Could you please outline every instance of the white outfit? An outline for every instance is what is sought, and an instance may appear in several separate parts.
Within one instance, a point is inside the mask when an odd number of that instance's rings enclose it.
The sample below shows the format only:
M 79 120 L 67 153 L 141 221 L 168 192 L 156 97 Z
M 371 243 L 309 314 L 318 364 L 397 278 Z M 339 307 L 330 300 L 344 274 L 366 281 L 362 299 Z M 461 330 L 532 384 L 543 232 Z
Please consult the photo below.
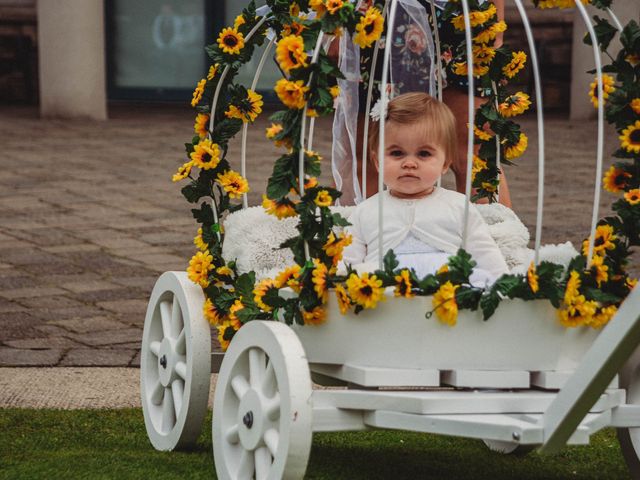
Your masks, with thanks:
M 393 248 L 402 267 L 415 269 L 418 276 L 422 277 L 427 274 L 436 272 L 439 267 L 446 263 L 449 256 L 454 255 L 461 246 L 464 217 L 465 196 L 460 193 L 436 187 L 431 195 L 418 199 L 401 199 L 390 195 L 388 190 L 384 190 L 383 223 L 383 254 Z M 380 194 L 376 194 L 358 205 L 349 219 L 351 226 L 346 229 L 352 236 L 352 244 L 344 249 L 343 262 L 355 266 L 364 263 L 378 263 L 379 229 L 378 225 L 379 199 Z M 474 205 L 470 205 L 467 243 L 466 250 L 477 263 L 473 283 L 482 283 L 491 282 L 501 275 L 509 272 L 508 267 L 501 253 L 489 232 L 488 227 Z

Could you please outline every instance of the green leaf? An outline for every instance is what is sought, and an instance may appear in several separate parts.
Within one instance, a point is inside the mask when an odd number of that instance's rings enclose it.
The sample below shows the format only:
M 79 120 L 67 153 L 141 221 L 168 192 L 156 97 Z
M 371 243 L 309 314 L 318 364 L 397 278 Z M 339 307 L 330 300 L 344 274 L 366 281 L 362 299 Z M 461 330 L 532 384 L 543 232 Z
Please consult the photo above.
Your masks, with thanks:
M 480 306 L 482 310 L 483 314 L 483 320 L 487 320 L 494 313 L 498 306 L 500 302 L 500 298 L 497 292 L 492 289 L 489 293 L 482 296 L 480 300 Z
M 390 249 L 384 256 L 383 261 L 384 271 L 387 273 L 391 273 L 400 265 L 394 252 Z
M 601 289 L 588 288 L 585 292 L 587 298 L 593 300 L 606 304 L 613 303 L 617 303 L 621 301 L 621 298 L 613 294 L 599 290 Z
M 211 224 L 215 223 L 214 218 L 213 211 L 210 205 L 206 203 L 202 203 L 200 209 L 192 209 L 191 211 L 194 217 L 198 223 L 205 224 Z
M 209 185 L 203 182 L 193 181 L 181 189 L 181 192 L 186 199 L 190 203 L 197 203 L 202 197 L 207 196 L 211 196 L 212 194 L 211 190 Z
M 246 298 L 253 298 L 253 291 L 255 284 L 255 271 L 249 271 L 251 272 L 244 273 L 239 276 L 236 281 L 236 292 L 237 294 Z
M 597 16 L 594 16 L 595 23 L 594 28 L 599 45 L 602 51 L 606 50 L 612 40 L 618 32 L 616 28 L 611 25 L 608 21 Z M 583 42 L 588 45 L 592 45 L 591 36 L 587 33 L 584 38 Z

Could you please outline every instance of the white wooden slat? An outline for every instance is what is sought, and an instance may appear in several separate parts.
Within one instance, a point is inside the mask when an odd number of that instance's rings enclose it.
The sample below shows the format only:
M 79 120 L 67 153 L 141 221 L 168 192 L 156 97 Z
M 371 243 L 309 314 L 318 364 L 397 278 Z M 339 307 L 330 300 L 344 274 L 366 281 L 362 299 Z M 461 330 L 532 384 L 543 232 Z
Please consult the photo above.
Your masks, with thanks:
M 624 404 L 617 407 L 612 410 L 612 415 L 610 425 L 612 427 L 640 427 L 640 405 L 628 405 Z
M 478 388 L 503 388 L 505 389 L 510 388 L 525 389 L 530 387 L 530 372 L 526 371 L 501 371 L 479 370 L 446 370 L 441 372 L 441 383 L 455 387 Z
M 314 404 L 313 413 L 313 432 L 327 432 L 350 431 L 357 431 L 370 429 L 364 423 L 363 412 L 359 411 L 340 409 L 329 406 L 324 406 L 316 407 Z
M 365 387 L 383 386 L 388 387 L 408 387 L 412 386 L 429 387 L 436 387 L 440 385 L 440 373 L 438 370 L 418 369 L 404 369 L 372 367 L 367 367 L 356 365 L 311 364 L 310 368 L 313 372 Z
M 573 373 L 573 371 L 540 371 L 538 372 L 531 372 L 531 386 L 549 390 L 560 390 Z M 619 388 L 619 378 L 617 374 L 613 379 L 608 388 L 612 388 L 614 389 Z

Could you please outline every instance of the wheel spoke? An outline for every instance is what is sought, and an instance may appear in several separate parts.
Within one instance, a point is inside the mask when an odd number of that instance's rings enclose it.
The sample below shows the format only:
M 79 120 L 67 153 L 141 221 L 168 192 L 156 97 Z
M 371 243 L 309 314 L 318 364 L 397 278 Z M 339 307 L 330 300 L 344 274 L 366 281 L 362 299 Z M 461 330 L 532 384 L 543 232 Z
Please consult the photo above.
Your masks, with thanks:
M 253 451 L 243 450 L 239 463 L 239 467 L 236 478 L 239 480 L 248 480 L 252 479 L 254 472 L 254 456 Z
M 226 432 L 225 437 L 227 442 L 231 444 L 236 444 L 240 441 L 239 434 L 239 429 L 238 424 L 235 424 L 229 428 Z
M 164 388 L 160 382 L 159 379 L 154 386 L 152 392 L 150 396 L 150 401 L 155 405 L 160 405 L 162 402 L 164 395 Z
M 171 431 L 175 424 L 175 417 L 174 404 L 173 400 L 172 395 L 165 391 L 164 398 L 162 404 L 162 431 L 166 433 Z
M 255 474 L 256 480 L 263 480 L 267 478 L 272 462 L 272 457 L 267 447 L 262 447 L 256 449 L 254 458 L 255 462 Z
M 183 327 L 177 339 L 175 348 L 177 353 L 181 355 L 186 355 L 186 342 L 185 331 Z
M 268 418 L 273 421 L 277 420 L 280 416 L 280 408 L 281 404 L 279 392 L 278 394 L 277 391 L 274 397 L 267 399 L 265 403 L 265 412 Z
M 181 309 L 177 297 L 174 296 L 172 304 L 171 321 L 171 327 L 172 337 L 175 339 L 183 328 L 183 318 Z
M 165 300 L 160 303 L 159 307 L 161 319 L 163 335 L 166 339 L 167 337 L 171 338 L 171 303 Z
M 263 437 L 263 439 L 270 452 L 273 457 L 275 457 L 279 441 L 279 434 L 277 430 L 273 428 L 266 431 Z
M 187 377 L 187 366 L 186 362 L 182 361 L 180 361 L 176 363 L 175 367 L 175 371 L 182 379 L 186 381 Z
M 265 365 L 266 357 L 264 352 L 260 349 L 256 348 L 249 349 L 249 372 L 250 384 L 252 388 L 260 388 L 265 371 Z
M 182 406 L 182 402 L 184 393 L 184 383 L 182 379 L 175 379 L 172 383 L 171 390 L 174 404 L 176 420 L 179 416 Z
M 276 379 L 275 372 L 272 361 L 269 360 L 264 374 L 262 380 L 261 391 L 268 397 L 272 396 L 276 391 Z
M 161 342 L 157 341 L 154 341 L 150 343 L 150 350 L 157 358 L 159 355 L 159 354 L 161 346 Z
M 250 388 L 250 387 L 246 379 L 241 375 L 237 375 L 232 379 L 231 384 L 232 388 L 238 399 L 242 399 L 246 393 Z

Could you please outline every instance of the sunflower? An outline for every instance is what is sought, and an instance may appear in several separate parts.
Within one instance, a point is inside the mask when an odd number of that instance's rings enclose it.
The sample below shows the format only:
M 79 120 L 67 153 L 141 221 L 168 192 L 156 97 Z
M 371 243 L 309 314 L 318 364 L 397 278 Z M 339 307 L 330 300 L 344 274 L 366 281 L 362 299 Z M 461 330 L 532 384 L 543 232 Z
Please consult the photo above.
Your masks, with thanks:
M 333 262 L 333 266 L 336 266 L 338 262 L 342 259 L 342 253 L 344 248 L 352 243 L 352 236 L 341 233 L 336 237 L 333 231 L 331 231 L 328 238 L 326 243 L 324 244 L 322 248 L 328 256 L 332 258 Z
M 283 29 L 281 33 L 282 38 L 292 35 L 297 35 L 297 36 L 301 35 L 306 28 L 302 23 L 296 22 L 295 21 L 290 23 L 283 25 Z
M 527 271 L 527 281 L 531 290 L 535 295 L 539 290 L 539 284 L 538 280 L 539 278 L 536 272 L 536 268 L 534 262 L 531 263 Z
M 251 90 L 247 90 L 247 97 L 241 100 L 237 105 L 231 104 L 225 114 L 229 118 L 236 118 L 241 120 L 245 123 L 252 123 L 262 111 L 263 101 L 261 95 Z
M 609 267 L 604 264 L 604 256 L 595 255 L 592 260 L 591 270 L 595 272 L 595 277 L 598 287 L 600 287 L 601 283 L 607 281 L 609 277 L 608 273 Z
M 624 129 L 619 137 L 621 141 L 621 145 L 627 152 L 631 153 L 640 154 L 640 120 L 637 120 L 633 125 L 629 125 L 626 129 Z
M 580 274 L 574 270 L 570 272 L 570 276 L 567 282 L 565 289 L 564 300 L 565 304 L 569 304 L 573 303 L 574 299 L 579 296 L 579 289 L 581 285 Z
M 487 191 L 492 193 L 497 191 L 497 185 L 491 182 L 482 182 L 481 184 L 481 188 Z
M 628 184 L 628 180 L 633 176 L 624 170 L 615 166 L 611 166 L 605 174 L 603 178 L 603 185 L 604 189 L 612 193 L 616 193 L 620 192 L 624 190 Z
M 518 92 L 514 94 L 507 97 L 503 102 L 499 104 L 498 109 L 501 114 L 505 117 L 512 117 L 521 114 L 528 109 L 531 103 L 527 94 L 522 92 Z
M 217 277 L 222 280 L 228 283 L 232 283 L 233 281 L 233 277 L 234 273 L 232 269 L 225 265 L 217 268 L 216 268 L 215 272 Z
M 356 27 L 356 33 L 353 38 L 353 42 L 362 48 L 367 48 L 380 38 L 384 27 L 384 21 L 381 11 L 374 7 L 370 7 L 360 19 Z
M 636 114 L 640 115 L 640 98 L 635 98 L 631 100 L 630 104 L 629 104 L 631 108 Z
M 488 169 L 487 163 L 486 161 L 475 155 L 473 155 L 472 172 L 472 181 L 474 181 L 477 174 L 484 170 Z
M 220 152 L 219 146 L 208 139 L 204 139 L 194 146 L 194 151 L 189 155 L 194 165 L 204 170 L 207 170 L 216 168 L 220 160 L 219 156 Z
M 602 75 L 603 83 L 603 99 L 605 100 L 610 96 L 608 95 L 616 90 L 614 86 L 615 80 L 610 75 L 604 74 Z M 589 96 L 595 108 L 599 107 L 598 105 L 597 80 L 597 76 L 590 85 Z
M 284 72 L 288 74 L 292 70 L 301 67 L 309 66 L 307 62 L 308 58 L 307 54 L 304 48 L 304 39 L 300 36 L 294 35 L 290 35 L 283 38 L 278 42 L 276 50 L 276 60 Z
M 193 166 L 193 162 L 189 161 L 191 162 L 184 163 L 172 177 L 172 181 L 175 182 L 182 180 L 187 177 L 190 173 Z
M 338 97 L 340 93 L 340 87 L 337 85 L 335 85 L 329 88 L 329 92 L 332 97 L 334 99 Z M 640 99 L 638 99 L 639 100 L 640 102 Z
M 528 137 L 524 133 L 520 133 L 519 139 L 516 144 L 506 144 L 505 149 L 505 157 L 507 160 L 511 160 L 520 156 L 526 151 L 528 144 Z
M 207 80 L 212 80 L 215 76 L 219 67 L 219 64 L 217 63 L 215 64 L 210 66 L 208 72 L 207 76 Z
M 384 300 L 384 289 L 382 286 L 382 280 L 378 279 L 375 275 L 371 275 L 366 272 L 359 276 L 353 272 L 346 281 L 346 285 L 350 298 L 358 305 L 364 308 L 375 308 L 378 302 Z
M 218 310 L 214 303 L 212 302 L 210 298 L 207 298 L 203 306 L 203 315 L 208 321 L 211 325 L 217 325 L 221 323 L 224 317 L 224 313 Z
M 286 287 L 292 288 L 296 292 L 300 292 L 300 287 L 299 278 L 301 267 L 298 265 L 293 265 L 295 266 L 288 267 L 277 275 L 274 283 L 275 287 L 279 289 Z
M 238 29 L 241 25 L 245 24 L 246 22 L 243 16 L 244 15 L 239 15 L 235 18 L 234 23 L 234 29 Z
M 209 248 L 208 247 L 207 243 L 204 241 L 202 236 L 203 232 L 202 228 L 198 228 L 197 234 L 194 238 L 193 242 L 200 251 L 205 251 Z
M 457 62 L 452 65 L 452 70 L 455 75 L 462 76 L 466 76 L 468 72 L 467 62 Z M 481 65 L 475 64 L 473 67 L 473 74 L 476 78 L 484 75 L 488 73 L 489 69 L 488 65 Z
M 345 288 L 342 284 L 337 285 L 335 290 L 339 308 L 341 313 L 344 315 L 349 309 L 351 305 L 351 301 Z
M 253 291 L 254 295 L 254 300 L 257 306 L 266 312 L 270 312 L 274 309 L 269 305 L 265 304 L 263 301 L 264 297 L 270 289 L 275 289 L 275 280 L 268 278 L 264 279 L 256 285 Z
M 279 139 L 274 138 L 279 135 L 283 130 L 283 125 L 279 123 L 272 123 L 271 126 L 266 128 L 265 133 L 268 140 L 273 140 L 276 147 L 281 147 L 283 146 L 287 148 L 291 148 L 291 141 L 289 138 Z
M 482 65 L 491 63 L 496 54 L 496 50 L 494 48 L 483 45 L 474 45 L 472 48 L 472 55 L 474 66 L 478 65 Z
M 637 284 L 638 283 L 638 279 L 635 279 L 631 277 L 627 277 L 625 281 L 625 285 L 627 286 L 629 290 L 632 290 Z
M 479 33 L 472 39 L 474 43 L 483 44 L 487 44 L 491 42 L 496 38 L 497 34 L 506 31 L 508 25 L 502 20 L 500 20 Z
M 201 79 L 198 83 L 193 93 L 192 97 L 191 106 L 194 107 L 199 103 L 203 95 L 206 84 L 206 79 Z
M 449 268 L 448 264 L 444 264 L 437 270 L 436 275 L 440 275 L 445 274 L 449 272 Z
M 327 9 L 324 3 L 324 0 L 309 0 L 309 7 L 313 9 L 316 13 L 316 18 L 318 19 L 322 18 L 327 11 Z
M 319 206 L 320 207 L 328 207 L 332 204 L 333 200 L 331 196 L 327 190 L 320 190 L 317 194 L 314 200 L 315 204 Z
M 237 329 L 229 320 L 225 320 L 222 324 L 217 326 L 217 338 L 223 352 L 227 350 L 231 340 L 237 331 Z
M 522 51 L 512 52 L 512 57 L 511 61 L 502 68 L 502 72 L 506 77 L 511 78 L 515 77 L 525 66 L 527 59 L 526 53 Z
M 606 250 L 611 250 L 615 249 L 615 244 L 614 242 L 617 238 L 611 225 L 603 224 L 596 227 L 595 241 L 594 246 L 594 254 L 598 255 L 606 253 Z M 583 241 L 583 255 L 587 255 L 589 246 L 589 238 Z
M 240 299 L 236 299 L 229 309 L 229 320 L 234 327 L 236 327 L 236 330 L 242 326 L 242 322 L 237 315 L 237 313 L 245 308 L 245 306 L 242 301 L 242 297 L 238 298 Z
M 631 66 L 635 68 L 639 63 L 640 65 L 640 55 L 636 54 L 629 54 L 625 56 L 625 61 L 629 63 Z
M 305 325 L 319 325 L 325 322 L 326 318 L 326 310 L 319 306 L 314 308 L 311 312 L 303 311 L 302 315 Z
M 224 190 L 228 193 L 230 198 L 240 198 L 241 196 L 249 191 L 248 181 L 238 173 L 232 170 L 228 170 L 223 174 L 218 174 L 217 181 L 223 186 Z
M 474 132 L 474 135 L 479 139 L 483 141 L 487 141 L 492 139 L 495 134 L 493 132 L 478 128 L 475 124 L 473 128 Z
M 312 281 L 314 290 L 316 293 L 317 297 L 322 303 L 326 303 L 328 294 L 328 288 L 327 284 L 328 274 L 328 270 L 325 264 L 321 262 L 317 259 L 313 259 L 313 263 L 315 267 L 312 273 Z
M 304 85 L 304 80 L 291 81 L 284 79 L 280 79 L 276 84 L 275 91 L 282 103 L 290 109 L 303 109 L 305 104 L 305 94 L 309 89 L 309 87 Z
M 433 295 L 432 304 L 435 312 L 441 322 L 453 326 L 457 323 L 458 307 L 455 296 L 456 292 L 460 285 L 454 285 L 449 281 L 448 281 L 441 285 L 437 292 Z
M 219 47 L 223 52 L 228 54 L 233 55 L 239 54 L 241 50 L 244 46 L 244 38 L 243 34 L 239 32 L 234 28 L 227 28 L 229 27 L 223 29 L 219 36 L 217 40 Z
M 630 190 L 624 194 L 624 197 L 627 202 L 632 205 L 636 205 L 640 203 L 640 191 L 639 187 L 634 189 Z
M 344 4 L 343 0 L 326 0 L 326 3 L 325 3 L 327 11 L 332 15 L 336 14 L 344 5 Z
M 396 286 L 394 290 L 394 296 L 401 297 L 410 298 L 414 296 L 412 292 L 413 285 L 412 284 L 409 270 L 403 269 L 400 274 L 395 276 Z
M 213 257 L 208 250 L 203 252 L 198 252 L 190 259 L 189 266 L 187 269 L 188 276 L 190 280 L 204 288 L 206 288 L 209 284 L 208 276 L 210 271 L 213 269 Z
M 267 196 L 263 194 L 263 200 L 262 205 L 268 214 L 275 215 L 279 219 L 296 216 L 295 203 L 285 197 L 278 200 L 270 200 Z
M 598 308 L 592 318 L 588 325 L 594 328 L 600 328 L 608 323 L 611 319 L 617 312 L 618 308 L 614 305 L 610 305 L 610 306 Z
M 543 9 L 557 8 L 562 9 L 571 8 L 575 7 L 575 0 L 541 0 L 538 4 L 538 8 Z M 589 0 L 581 0 L 583 4 L 589 3 Z
M 475 27 L 481 25 L 485 23 L 489 20 L 494 17 L 497 11 L 495 6 L 492 2 L 487 9 L 483 11 L 472 11 L 469 15 L 469 19 L 471 27 Z M 465 31 L 464 15 L 459 15 L 454 17 L 451 21 L 456 30 Z
M 571 304 L 566 305 L 566 308 L 560 309 L 558 313 L 561 324 L 566 327 L 575 327 L 583 325 L 588 325 L 592 323 L 592 319 L 596 311 L 597 303 L 591 300 L 587 301 L 583 295 L 578 295 Z
M 203 139 L 207 136 L 208 132 L 208 125 L 210 117 L 209 114 L 198 113 L 196 117 L 194 126 L 194 130 L 196 134 L 200 137 L 198 138 Z

